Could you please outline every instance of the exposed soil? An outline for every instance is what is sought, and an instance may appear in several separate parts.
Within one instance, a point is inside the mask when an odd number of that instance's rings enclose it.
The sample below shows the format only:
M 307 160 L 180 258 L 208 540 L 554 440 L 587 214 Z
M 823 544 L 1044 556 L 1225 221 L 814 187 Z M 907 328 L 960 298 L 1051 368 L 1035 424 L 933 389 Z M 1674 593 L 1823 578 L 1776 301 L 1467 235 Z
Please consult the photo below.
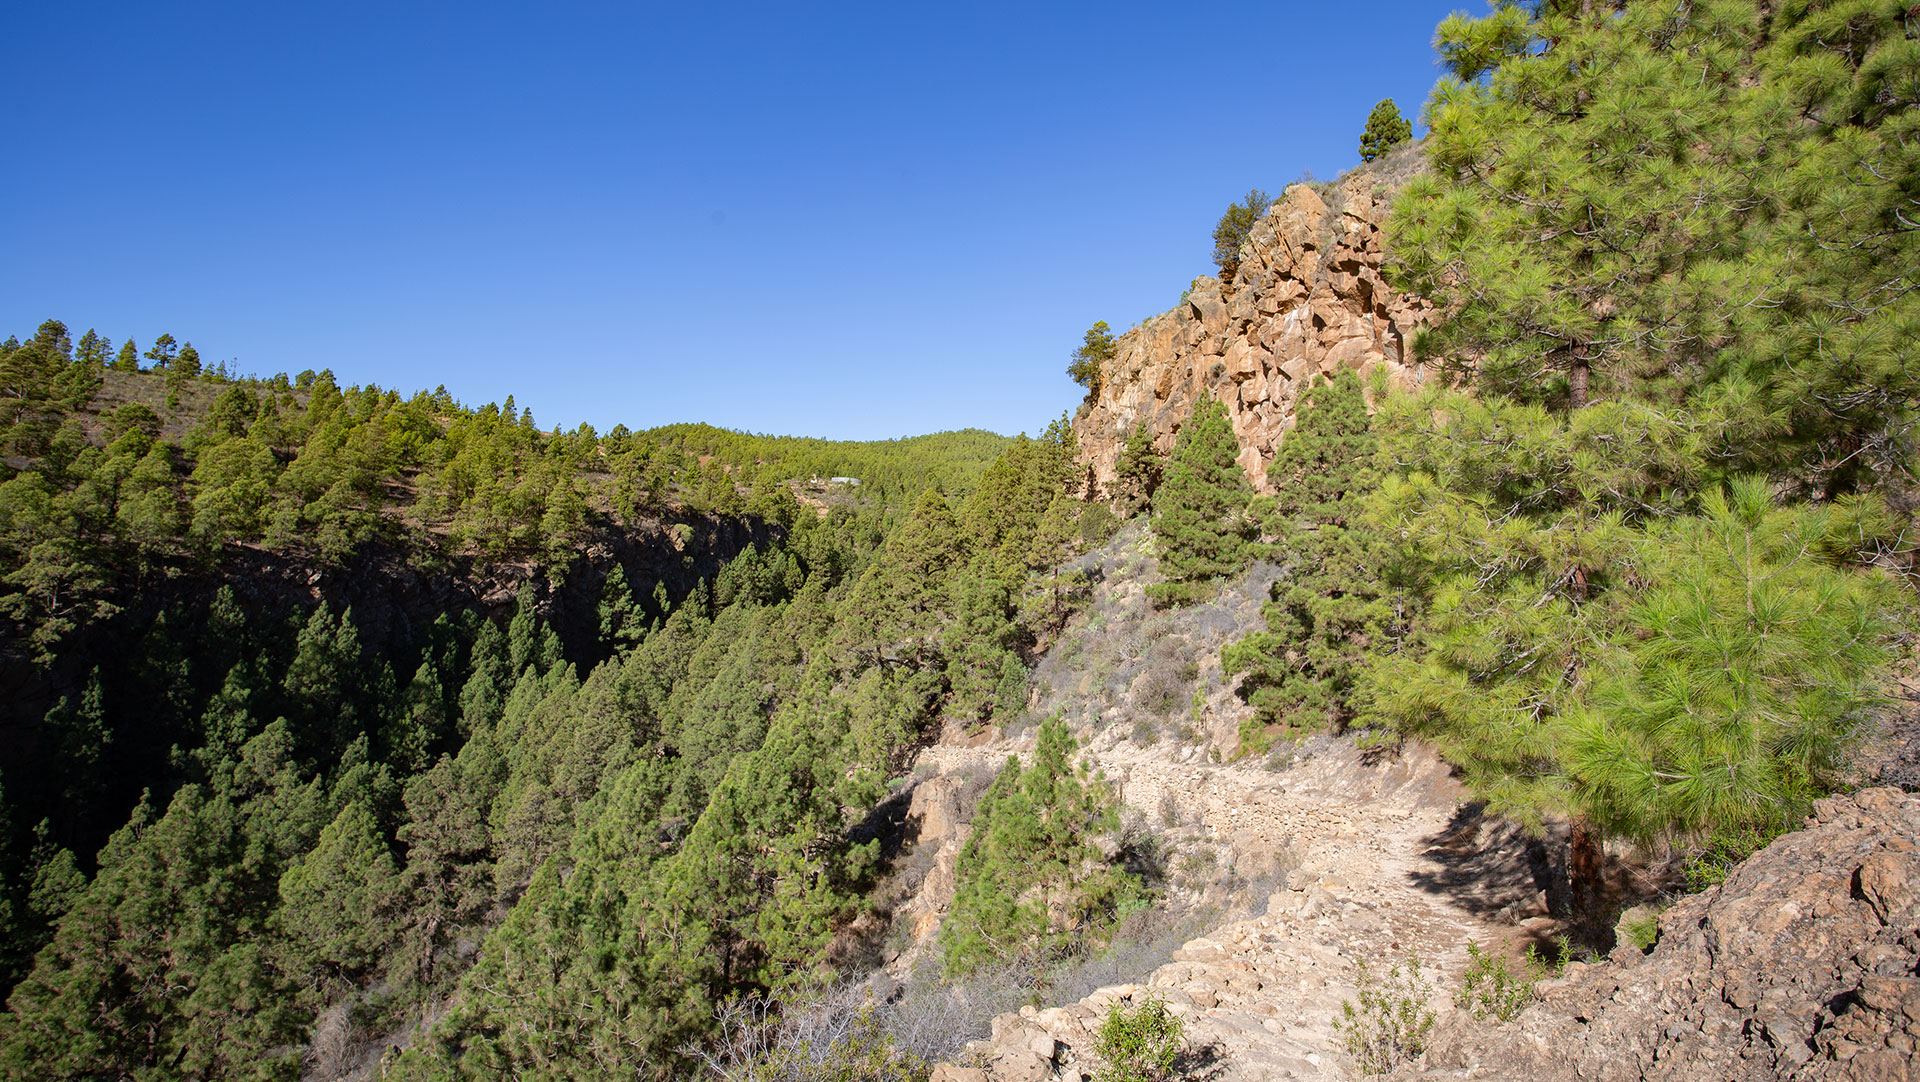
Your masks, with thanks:
M 1111 1001 L 1153 992 L 1186 1020 L 1189 1043 L 1202 1057 L 1205 1077 L 1230 1080 L 1346 1077 L 1347 1068 L 1334 1025 L 1343 1001 L 1355 997 L 1356 962 L 1382 967 L 1415 954 L 1427 964 L 1438 1009 L 1466 963 L 1468 943 L 1505 945 L 1547 919 L 1540 863 L 1523 835 L 1475 817 L 1446 764 L 1417 744 L 1395 754 L 1369 755 L 1345 740 L 1319 738 L 1282 771 L 1249 764 L 1221 765 L 1171 742 L 1138 747 L 1117 726 L 1095 734 L 1084 755 L 1115 784 L 1131 815 L 1146 821 L 1176 821 L 1198 829 L 1242 877 L 1276 886 L 1261 914 L 1225 924 L 1187 945 L 1140 984 L 1103 988 L 1075 1004 L 996 1017 L 993 1039 L 972 1049 L 985 1079 L 1076 1078 L 1095 1026 Z M 922 754 L 920 770 L 931 778 L 988 768 L 1019 747 L 998 742 L 975 748 L 935 746 Z M 1034 1050 L 1054 1040 L 1050 1058 Z M 947 840 L 957 850 L 962 831 Z

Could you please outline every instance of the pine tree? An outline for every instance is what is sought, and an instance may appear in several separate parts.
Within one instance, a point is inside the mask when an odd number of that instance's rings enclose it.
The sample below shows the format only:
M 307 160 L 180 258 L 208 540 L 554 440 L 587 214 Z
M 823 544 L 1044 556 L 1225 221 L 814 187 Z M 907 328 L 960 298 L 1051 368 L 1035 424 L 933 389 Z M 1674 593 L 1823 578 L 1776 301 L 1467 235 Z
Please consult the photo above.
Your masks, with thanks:
M 1656 2 L 1502 8 L 1482 19 L 1456 15 L 1442 24 L 1435 40 L 1452 74 L 1434 89 L 1428 156 L 1435 168 L 1396 197 L 1393 279 L 1448 306 L 1449 319 L 1416 342 L 1416 352 L 1492 391 L 1577 407 L 1604 396 L 1696 399 L 1705 420 L 1724 410 L 1724 428 L 1702 434 L 1750 468 L 1803 471 L 1830 494 L 1857 489 L 1875 470 L 1904 469 L 1913 450 L 1909 422 L 1920 379 L 1911 351 L 1920 300 L 1899 284 L 1920 243 L 1920 232 L 1896 223 L 1920 167 L 1902 148 L 1915 121 L 1891 84 L 1916 75 L 1908 29 L 1894 10 L 1860 3 L 1797 5 L 1776 13 L 1742 2 L 1677 12 Z
M 1283 723 L 1307 729 L 1344 725 L 1356 712 L 1352 698 L 1359 671 L 1369 655 L 1386 653 L 1399 629 L 1394 601 L 1380 576 L 1391 555 L 1377 532 L 1359 522 L 1364 502 L 1378 483 L 1374 468 L 1375 444 L 1358 376 L 1348 371 L 1331 382 L 1317 384 L 1301 397 L 1295 427 L 1288 432 L 1267 475 L 1276 488 L 1264 531 L 1287 570 L 1262 612 L 1267 628 L 1228 646 L 1222 657 L 1227 673 L 1248 672 L 1243 686 L 1262 726 Z M 1249 728 L 1242 733 L 1242 751 L 1258 753 L 1267 742 L 1264 730 Z
M 1910 357 L 1920 302 L 1894 282 L 1912 262 L 1913 229 L 1886 227 L 1914 166 L 1900 145 L 1912 121 L 1882 91 L 1915 61 L 1901 20 L 1869 5 L 1799 5 L 1768 14 L 1743 3 L 1684 9 L 1634 3 L 1500 8 L 1486 18 L 1452 17 L 1436 36 L 1450 70 L 1430 101 L 1432 174 L 1412 181 L 1395 202 L 1393 277 L 1443 303 L 1447 318 L 1415 342 L 1416 353 L 1474 387 L 1474 399 L 1442 393 L 1393 408 L 1380 510 L 1423 601 L 1418 650 L 1371 665 L 1363 697 L 1375 717 L 1436 738 L 1491 804 L 1523 816 L 1570 815 L 1574 908 L 1586 917 L 1596 912 L 1601 830 L 1684 833 L 1728 820 L 1752 792 L 1692 804 L 1632 776 L 1644 768 L 1707 779 L 1692 757 L 1718 753 L 1791 803 L 1803 797 L 1817 763 L 1782 774 L 1760 750 L 1770 721 L 1725 704 L 1721 681 L 1695 672 L 1702 711 L 1747 746 L 1714 751 L 1714 734 L 1661 717 L 1654 682 L 1684 674 L 1685 637 L 1657 632 L 1647 613 L 1675 607 L 1674 581 L 1716 598 L 1746 589 L 1699 582 L 1658 554 L 1696 529 L 1718 531 L 1720 486 L 1741 469 L 1768 469 L 1794 491 L 1839 495 L 1869 484 L 1873 467 L 1909 463 L 1916 367 Z M 1826 666 L 1840 689 L 1856 686 L 1847 660 Z M 1829 702 L 1816 733 L 1845 729 Z M 1737 643 L 1736 620 L 1720 631 L 1722 648 Z M 1748 670 L 1750 696 L 1766 679 Z
M 180 788 L 157 821 L 145 802 L 101 852 L 99 873 L 76 898 L 32 972 L 12 993 L 10 1014 L 0 1021 L 0 1075 L 11 1078 L 158 1077 L 209 1078 L 297 1069 L 294 1045 L 305 1023 L 280 975 L 263 958 L 257 933 L 274 901 L 273 888 L 285 867 L 312 844 L 325 822 L 323 790 L 292 764 L 293 741 L 285 722 L 275 722 L 212 773 L 208 784 Z
M 1079 534 L 1078 520 L 1085 505 L 1063 492 L 1055 494 L 1037 525 L 1026 563 L 1030 567 L 1056 580 L 1056 600 L 1058 571 L 1059 565 L 1072 555 L 1074 544 Z
M 537 614 L 538 600 L 532 581 L 523 584 L 516 596 L 515 611 L 508 623 L 506 635 L 506 672 L 509 681 L 518 679 L 529 666 L 536 666 L 536 673 L 543 671 L 541 644 L 543 625 Z
M 1210 594 L 1218 580 L 1245 569 L 1250 559 L 1250 525 L 1246 511 L 1253 492 L 1238 462 L 1239 448 L 1223 405 L 1209 397 L 1201 397 L 1181 432 L 1163 481 L 1154 498 L 1153 528 L 1163 581 L 1149 586 L 1149 594 L 1161 605 L 1189 604 Z
M 469 675 L 459 694 L 460 719 L 459 726 L 461 736 L 470 736 L 475 732 L 491 729 L 499 719 L 504 706 L 504 690 L 511 677 L 508 661 L 506 638 L 495 621 L 487 620 L 482 623 L 472 648 Z
M 1436 742 L 1492 810 L 1536 823 L 1546 814 L 1575 816 L 1571 859 L 1575 903 L 1582 917 L 1597 916 L 1599 838 L 1565 786 L 1564 716 L 1592 689 L 1586 673 L 1619 645 L 1634 592 L 1642 586 L 1633 545 L 1658 510 L 1681 513 L 1672 481 L 1696 469 L 1685 419 L 1624 401 L 1597 403 L 1564 417 L 1536 406 L 1445 391 L 1391 401 L 1374 419 L 1385 447 L 1380 458 L 1404 469 L 1384 478 L 1375 508 L 1387 535 L 1398 541 L 1392 574 L 1402 576 L 1419 611 L 1413 651 L 1371 657 L 1362 684 L 1363 722 L 1393 726 Z
M 51 823 L 43 819 L 34 830 L 35 843 L 32 855 L 32 873 L 27 900 L 31 925 L 23 931 L 22 940 L 37 945 L 44 943 L 44 937 L 73 906 L 87 886 L 87 879 L 71 850 L 54 844 L 51 839 Z
M 352 985 L 382 962 L 393 927 L 389 908 L 398 901 L 398 870 L 373 814 L 359 802 L 348 803 L 321 833 L 313 848 L 287 869 L 278 882 L 279 905 L 274 918 L 285 971 L 308 988 L 320 990 L 331 984 Z
M 1075 382 L 1087 388 L 1089 396 L 1097 397 L 1102 387 L 1103 367 L 1115 356 L 1117 349 L 1110 327 L 1105 321 L 1097 321 L 1085 334 L 1083 344 L 1072 353 L 1067 373 Z
M 1535 23 L 1519 8 L 1504 8 L 1480 20 L 1455 15 L 1441 25 L 1436 41 L 1454 76 L 1435 87 L 1429 152 L 1436 174 L 1413 181 L 1396 203 L 1394 225 L 1402 282 L 1452 304 L 1449 319 L 1419 345 L 1424 354 L 1473 373 L 1481 387 L 1532 398 L 1536 388 L 1577 410 L 1599 394 L 1649 393 L 1640 383 L 1700 368 L 1726 328 L 1722 279 L 1712 265 L 1738 254 L 1740 218 L 1721 209 L 1764 202 L 1764 170 L 1745 167 L 1749 135 L 1731 121 L 1744 51 L 1703 42 L 1698 53 L 1673 37 L 1656 5 L 1641 3 L 1605 19 L 1566 7 L 1546 9 Z M 1649 162 L 1649 147 L 1673 148 L 1666 161 Z
M 1091 939 L 1128 902 L 1139 897 L 1140 883 L 1125 870 L 1104 860 L 1094 839 L 1118 826 L 1117 800 L 1103 779 L 1073 760 L 1077 744 L 1063 721 L 1054 717 L 1041 725 L 1031 764 L 1024 768 L 1011 756 L 976 809 L 973 830 L 956 863 L 957 883 L 953 906 L 941 930 L 944 964 L 949 974 L 965 973 L 994 958 L 1049 953 L 1076 938 Z
M 154 343 L 144 355 L 151 363 L 148 368 L 155 370 L 167 370 L 172 367 L 178 350 L 178 345 L 171 334 L 163 333 L 156 339 Z
M 347 609 L 336 618 L 324 603 L 315 609 L 297 636 L 295 652 L 281 685 L 286 695 L 297 708 L 297 717 L 302 721 L 301 734 L 311 753 L 320 761 L 333 761 L 362 729 L 360 696 L 354 692 L 360 687 L 361 652 L 358 632 Z
M 1639 544 L 1644 572 L 1658 584 L 1635 603 L 1627 622 L 1628 649 L 1613 654 L 1593 675 L 1597 690 L 1568 717 L 1567 759 L 1582 808 L 1605 830 L 1644 839 L 1703 839 L 1717 831 L 1775 833 L 1801 823 L 1813 799 L 1838 785 L 1856 729 L 1880 697 L 1878 682 L 1888 660 L 1890 584 L 1840 568 L 1814 554 L 1832 549 L 1835 536 L 1859 535 L 1846 509 L 1777 509 L 1765 479 L 1745 478 L 1708 493 L 1702 515 L 1678 520 Z
M 105 788 L 107 778 L 102 775 L 102 760 L 115 738 L 104 709 L 100 671 L 97 666 L 89 676 L 77 702 L 66 696 L 45 714 L 44 723 L 50 742 L 54 744 L 61 772 L 64 776 L 63 801 L 82 816 L 93 807 Z
M 184 382 L 198 377 L 202 371 L 202 361 L 197 350 L 190 342 L 182 344 L 177 355 L 173 358 L 172 363 L 168 365 L 170 382 Z
M 994 713 L 1008 660 L 1019 668 L 1018 658 L 1012 655 L 1022 632 L 1015 620 L 1014 598 L 1020 573 L 1001 564 L 992 553 L 978 553 L 955 579 L 955 617 L 942 633 L 949 693 L 947 715 L 972 726 Z
M 1116 466 L 1115 492 L 1109 494 L 1115 505 L 1115 512 L 1123 521 L 1151 509 L 1154 495 L 1160 485 L 1166 461 L 1154 448 L 1153 440 L 1145 421 L 1141 421 L 1130 432 Z
M 883 665 L 904 664 L 920 667 L 933 659 L 937 638 L 952 613 L 950 582 L 960 545 L 959 528 L 943 496 L 930 488 L 921 495 L 910 518 L 889 535 L 884 550 L 862 575 L 849 600 L 839 634 L 846 646 Z
M 1249 191 L 1242 201 L 1229 206 L 1217 223 L 1213 232 L 1214 250 L 1213 256 L 1222 283 L 1230 283 L 1239 269 L 1240 250 L 1249 237 L 1254 224 L 1269 211 L 1274 201 L 1270 195 L 1257 188 Z
M 106 367 L 112 352 L 112 341 L 99 335 L 90 327 L 81 338 L 76 346 L 75 360 L 97 371 Z
M 1384 99 L 1375 105 L 1369 114 L 1359 145 L 1359 153 L 1363 162 L 1371 162 L 1412 138 L 1412 126 L 1401 114 L 1392 99 Z
M 605 579 L 597 609 L 601 642 L 611 647 L 615 653 L 623 652 L 641 642 L 647 632 L 647 623 L 630 587 L 623 567 L 616 564 Z
M 38 327 L 33 338 L 29 344 L 43 348 L 50 357 L 62 363 L 72 360 L 72 342 L 69 330 L 63 322 L 58 320 L 46 320 Z
M 492 900 L 492 863 L 487 824 L 502 785 L 505 765 L 489 738 L 471 739 L 456 758 L 444 758 L 405 785 L 406 822 L 398 831 L 407 853 L 400 883 L 406 902 L 393 936 L 397 945 L 387 971 L 403 986 L 434 987 L 446 978 L 444 950 L 465 931 L 473 927 Z
M 382 741 L 386 750 L 386 760 L 402 773 L 410 775 L 430 766 L 436 750 L 447 736 L 448 723 L 445 694 L 440 673 L 432 658 L 421 661 L 402 696 L 393 703 Z
M 130 338 L 121 345 L 112 367 L 118 372 L 139 372 L 139 356 L 136 343 Z

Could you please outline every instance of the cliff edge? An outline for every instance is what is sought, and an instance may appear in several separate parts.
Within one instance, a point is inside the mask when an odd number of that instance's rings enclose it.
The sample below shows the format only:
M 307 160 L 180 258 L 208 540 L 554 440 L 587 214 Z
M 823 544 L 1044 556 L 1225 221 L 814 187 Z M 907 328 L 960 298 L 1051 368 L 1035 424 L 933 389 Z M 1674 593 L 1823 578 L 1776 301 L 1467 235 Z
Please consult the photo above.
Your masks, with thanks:
M 1422 166 L 1418 145 L 1402 149 L 1320 190 L 1310 184 L 1293 184 L 1253 228 L 1231 281 L 1202 276 L 1179 305 L 1120 335 L 1115 356 L 1102 369 L 1099 387 L 1082 405 L 1073 421 L 1083 460 L 1100 486 L 1111 486 L 1126 438 L 1136 425 L 1145 421 L 1159 451 L 1168 452 L 1200 394 L 1212 395 L 1226 406 L 1242 450 L 1240 462 L 1257 489 L 1268 491 L 1264 476 L 1283 434 L 1292 426 L 1297 398 L 1315 377 L 1350 369 L 1364 373 L 1383 368 L 1390 382 L 1415 385 L 1422 375 L 1408 357 L 1407 341 L 1433 308 L 1425 299 L 1394 291 L 1380 272 L 1385 253 L 1382 230 L 1393 194 Z

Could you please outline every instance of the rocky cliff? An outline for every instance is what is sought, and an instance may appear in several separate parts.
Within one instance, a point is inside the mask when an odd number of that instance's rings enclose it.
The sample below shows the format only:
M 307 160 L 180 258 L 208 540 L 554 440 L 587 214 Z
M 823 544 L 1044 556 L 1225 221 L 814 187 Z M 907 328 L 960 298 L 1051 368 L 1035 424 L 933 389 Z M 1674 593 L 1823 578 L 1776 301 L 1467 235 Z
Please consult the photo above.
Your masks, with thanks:
M 1283 434 L 1292 426 L 1297 397 L 1316 378 L 1351 369 L 1365 373 L 1382 368 L 1390 381 L 1411 386 L 1422 374 L 1409 360 L 1407 341 L 1432 309 L 1428 301 L 1391 290 L 1380 272 L 1385 250 L 1382 229 L 1393 193 L 1419 165 L 1419 148 L 1409 147 L 1322 190 L 1307 184 L 1294 184 L 1252 230 L 1233 279 L 1198 278 L 1181 304 L 1119 336 L 1116 356 L 1103 367 L 1099 389 L 1081 407 L 1074 421 L 1083 459 L 1100 485 L 1112 484 L 1119 454 L 1131 429 L 1144 420 L 1162 452 L 1169 450 L 1199 395 L 1211 395 L 1226 405 L 1242 450 L 1241 463 L 1258 489 L 1268 490 L 1263 477 Z

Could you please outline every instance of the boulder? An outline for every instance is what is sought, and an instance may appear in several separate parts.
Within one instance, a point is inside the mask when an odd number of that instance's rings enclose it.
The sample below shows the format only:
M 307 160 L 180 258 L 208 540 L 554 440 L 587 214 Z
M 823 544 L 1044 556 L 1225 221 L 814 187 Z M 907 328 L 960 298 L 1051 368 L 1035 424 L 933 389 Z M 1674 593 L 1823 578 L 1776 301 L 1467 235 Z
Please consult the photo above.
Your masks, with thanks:
M 1400 1077 L 1612 1082 L 1709 1079 L 1743 1082 L 1777 1079 L 1864 1080 L 1912 1078 L 1920 1041 L 1920 902 L 1912 886 L 1920 881 L 1920 797 L 1878 788 L 1819 801 L 1806 828 L 1782 837 L 1735 869 L 1721 885 L 1679 901 L 1658 917 L 1659 938 L 1649 955 L 1616 951 L 1616 961 L 1592 966 L 1570 965 L 1558 979 L 1540 984 L 1541 998 L 1509 1026 L 1490 1025 L 1456 1012 L 1437 1030 L 1425 1063 Z

